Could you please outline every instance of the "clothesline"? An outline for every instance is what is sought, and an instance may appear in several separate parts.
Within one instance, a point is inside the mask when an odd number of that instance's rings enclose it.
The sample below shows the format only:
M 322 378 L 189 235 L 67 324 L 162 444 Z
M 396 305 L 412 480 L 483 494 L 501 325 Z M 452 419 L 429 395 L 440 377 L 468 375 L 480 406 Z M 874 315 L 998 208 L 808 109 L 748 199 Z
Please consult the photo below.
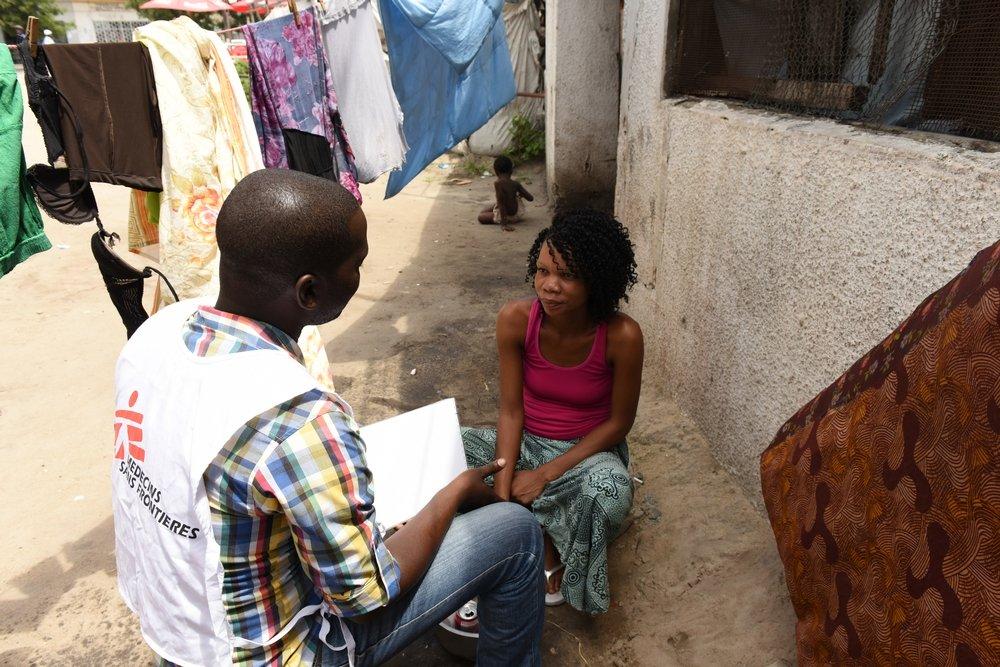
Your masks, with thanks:
M 513 98 L 545 100 L 545 93 L 530 86 L 538 76 L 526 77 L 519 92 L 513 76 L 505 26 L 495 8 L 480 6 L 469 17 L 450 8 L 426 35 L 393 13 L 392 26 L 380 33 L 375 12 L 365 1 L 358 6 L 356 20 L 323 22 L 311 19 L 308 30 L 289 38 L 288 27 L 298 12 L 322 11 L 320 0 L 249 0 L 249 5 L 287 5 L 290 15 L 210 31 L 226 40 L 244 36 L 249 44 L 237 54 L 228 54 L 232 47 L 220 51 L 250 64 L 251 89 L 271 90 L 275 81 L 315 83 L 331 93 L 312 106 L 329 105 L 328 113 L 307 113 L 312 107 L 289 109 L 278 103 L 272 116 L 280 121 L 249 136 L 260 142 L 267 166 L 297 167 L 309 173 L 334 174 L 349 191 L 356 192 L 357 182 L 372 183 L 383 173 L 392 172 L 386 194 L 393 195 L 435 157 L 451 147 L 455 136 L 469 136 L 480 129 Z M 456 91 L 450 78 L 431 76 L 406 98 L 423 100 L 407 113 L 401 109 L 393 87 L 409 81 L 405 71 L 426 60 L 417 72 L 449 72 L 460 66 L 471 72 L 491 72 L 478 87 L 464 79 Z M 467 106 L 450 127 L 439 127 L 437 120 L 447 113 L 427 113 L 426 104 L 454 98 Z M 311 164 L 309 158 L 327 153 L 304 145 L 317 139 L 328 142 L 334 164 Z M 314 49 L 318 53 L 305 72 L 298 51 Z M 409 118 L 415 126 L 409 143 L 403 126 Z M 395 55 L 394 72 L 390 72 L 386 44 Z M 265 105 L 267 95 L 259 95 L 253 103 Z M 157 21 L 139 30 L 159 30 Z M 491 47 L 486 53 L 476 49 L 488 41 Z M 392 0 L 419 4 L 426 0 Z M 508 124 L 501 117 L 496 127 Z M 294 91 L 283 91 L 282 100 Z M 472 89 L 484 95 L 468 95 Z M 278 49 L 286 58 L 277 58 Z
M 236 26 L 236 27 L 224 29 L 217 30 L 214 32 L 218 35 L 222 35 L 234 32 L 241 31 L 244 26 Z M 16 52 L 19 50 L 19 46 L 15 44 L 8 44 L 7 47 L 10 52 Z
M 545 94 L 540 92 L 517 92 L 517 96 L 521 97 L 541 99 L 545 99 Z M 233 28 L 217 30 L 214 32 L 218 35 L 222 35 L 235 32 L 242 31 L 243 27 L 241 25 Z M 16 52 L 19 48 L 15 45 L 8 45 L 9 51 Z
M 130 151 L 144 158 L 142 174 L 130 167 L 129 176 L 142 179 L 131 198 L 129 229 L 130 251 L 160 242 L 159 262 L 182 298 L 198 294 L 211 278 L 203 245 L 212 241 L 200 234 L 203 212 L 214 213 L 242 175 L 263 167 L 290 168 L 336 180 L 360 200 L 358 183 L 371 183 L 388 172 L 387 197 L 397 193 L 433 160 L 454 145 L 454 137 L 474 134 L 515 97 L 544 99 L 544 93 L 531 91 L 538 75 L 524 77 L 518 94 L 504 24 L 494 6 L 477 5 L 470 15 L 444 0 L 391 0 L 395 3 L 437 3 L 446 8 L 441 21 L 418 31 L 400 10 L 389 12 L 383 37 L 372 4 L 361 0 L 351 20 L 317 21 L 318 0 L 263 0 L 268 5 L 288 3 L 291 15 L 208 32 L 188 19 L 153 22 L 136 30 L 134 43 L 68 45 L 57 48 L 63 64 L 99 63 L 85 68 L 90 81 L 80 88 L 81 73 L 60 76 L 58 58 L 49 67 L 53 80 L 65 80 L 63 92 L 71 97 L 89 94 L 90 88 L 99 87 L 105 100 L 113 94 L 144 102 L 143 123 L 129 117 L 135 140 L 129 140 Z M 239 56 L 249 67 L 252 109 L 230 51 L 215 35 L 228 35 L 243 30 L 248 46 Z M 19 48 L 27 48 L 25 69 L 34 66 L 34 50 L 41 48 L 37 17 L 31 17 Z M 109 118 L 87 118 L 88 131 L 94 138 L 108 137 Z M 290 30 L 297 9 L 310 19 L 306 30 Z M 163 205 L 180 197 L 196 203 L 178 210 Z M 212 190 L 192 192 L 195 173 L 199 183 L 218 183 Z M 207 96 L 213 100 L 211 108 L 193 107 L 187 102 Z M 61 137 L 64 118 L 54 115 L 52 135 Z M 157 238 L 161 229 L 182 230 L 168 241 Z M 402 88 L 409 106 L 404 109 L 397 99 L 396 87 Z M 456 81 L 450 74 L 462 66 L 470 75 Z M 205 85 L 183 73 L 203 70 Z M 289 105 L 284 102 L 295 95 L 312 104 Z M 155 194 L 152 178 L 159 178 L 162 192 Z M 229 167 L 233 155 L 239 155 L 239 169 Z M 152 118 L 169 119 L 159 128 Z M 220 140 L 219 127 L 232 135 Z M 256 121 L 253 108 L 265 109 Z M 386 50 L 394 56 L 392 73 Z M 88 180 L 100 181 L 96 170 Z M 508 124 L 502 116 L 496 126 Z

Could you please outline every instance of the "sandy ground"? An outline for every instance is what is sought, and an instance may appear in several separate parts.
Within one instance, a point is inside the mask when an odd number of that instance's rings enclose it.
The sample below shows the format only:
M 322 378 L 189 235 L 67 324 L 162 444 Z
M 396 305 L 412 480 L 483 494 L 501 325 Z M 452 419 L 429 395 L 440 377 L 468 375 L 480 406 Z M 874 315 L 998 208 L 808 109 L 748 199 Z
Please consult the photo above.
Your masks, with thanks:
M 75 228 L 49 222 L 46 229 L 55 247 L 20 266 L 0 281 L 3 344 L 0 353 L 0 444 L 4 473 L 0 521 L 8 536 L 0 547 L 0 665 L 149 665 L 152 658 L 116 591 L 109 486 L 113 369 L 125 332 L 108 298 L 88 247 L 92 225 Z M 549 612 L 543 641 L 547 665 L 766 665 L 794 660 L 794 621 L 768 524 L 714 461 L 696 428 L 660 390 L 670 380 L 649 367 L 637 424 L 630 437 L 635 470 L 646 482 L 637 492 L 633 524 L 611 548 L 612 610 L 593 620 L 565 607 Z M 488 178 L 457 185 L 447 183 L 452 171 L 432 166 L 397 198 L 382 201 L 383 183 L 365 187 L 371 253 L 364 269 L 360 291 L 341 319 L 323 328 L 339 391 L 351 402 L 363 424 L 448 396 L 456 396 L 464 423 L 485 425 L 495 420 L 497 382 L 492 319 L 504 300 L 529 295 L 523 276 L 524 259 L 531 240 L 547 219 L 544 197 L 528 209 L 527 221 L 510 233 L 473 222 L 492 191 Z M 394 666 L 456 664 L 429 634 L 391 662 Z M 126 190 L 100 185 L 95 187 L 107 226 L 125 236 Z M 29 164 L 44 159 L 40 133 L 28 114 L 24 144 Z M 538 167 L 519 174 L 530 191 L 545 194 Z

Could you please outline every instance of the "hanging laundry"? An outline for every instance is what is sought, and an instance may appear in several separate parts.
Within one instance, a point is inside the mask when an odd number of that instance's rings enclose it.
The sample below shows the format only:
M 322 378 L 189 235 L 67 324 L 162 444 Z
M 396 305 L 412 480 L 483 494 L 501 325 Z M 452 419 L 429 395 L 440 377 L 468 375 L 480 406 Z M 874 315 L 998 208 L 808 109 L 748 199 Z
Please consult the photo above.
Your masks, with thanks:
M 100 43 L 96 44 L 51 45 L 39 47 L 55 83 L 75 112 L 83 129 L 83 149 L 86 153 L 90 181 L 122 185 L 148 191 L 161 191 L 162 135 L 157 96 L 149 54 L 143 45 L 132 43 Z M 74 134 L 74 123 L 64 107 L 61 114 L 63 146 L 73 180 L 83 180 L 82 156 L 77 142 L 69 139 Z
M 21 142 L 23 114 L 23 104 L 18 78 L 9 50 L 0 48 L 0 277 L 7 274 L 17 265 L 37 253 L 50 249 L 51 245 L 43 230 L 42 219 L 25 179 L 25 160 Z
M 128 223 L 128 243 L 130 251 L 137 252 L 146 247 L 159 243 L 159 216 L 161 201 L 161 193 L 132 190 Z
M 218 293 L 218 250 L 214 225 L 223 202 L 238 180 L 264 166 L 249 106 L 233 62 L 218 36 L 197 26 L 189 17 L 182 17 L 169 21 L 157 21 L 137 29 L 134 37 L 149 49 L 163 122 L 163 193 L 157 197 L 145 197 L 146 193 L 133 191 L 130 215 L 130 248 L 137 233 L 149 239 L 158 231 L 160 268 L 172 283 L 180 298 L 209 298 Z M 305 327 L 299 341 L 308 370 L 322 385 L 333 389 L 332 373 L 322 340 L 316 327 Z
M 90 173 L 80 120 L 69 101 L 56 85 L 43 51 L 39 49 L 33 56 L 28 42 L 22 42 L 18 48 L 23 67 L 29 107 L 38 121 L 46 148 L 48 163 L 38 163 L 27 169 L 26 180 L 33 191 L 38 204 L 49 217 L 65 224 L 78 225 L 98 218 L 99 212 L 90 181 Z M 67 142 L 72 144 L 78 168 L 74 175 L 69 167 L 64 166 L 65 160 L 57 167 L 55 162 L 64 156 Z M 62 118 L 67 122 L 70 136 L 63 137 Z
M 223 44 L 214 33 L 201 29 L 189 18 L 181 17 L 168 22 L 156 21 L 136 30 L 136 39 L 147 47 L 151 58 L 163 126 L 163 192 L 160 200 L 159 221 L 160 266 L 183 299 L 201 295 L 217 280 L 218 253 L 214 233 L 216 216 L 226 196 L 239 180 L 249 173 L 263 167 L 250 114 L 235 67 Z M 133 216 L 142 215 L 133 197 Z
M 38 57 L 32 56 L 29 43 L 25 40 L 18 45 L 18 51 L 23 70 L 29 107 L 36 118 L 40 127 L 47 153 L 48 162 L 52 164 L 64 154 L 63 141 L 60 117 L 60 100 L 45 60 L 40 51 Z
M 251 77 L 251 94 L 253 105 L 253 115 L 266 167 L 289 168 L 294 164 L 301 170 L 338 181 L 361 201 L 353 155 L 341 119 L 315 12 L 311 8 L 299 12 L 299 26 L 290 15 L 244 26 Z M 298 135 L 292 137 L 285 131 L 296 131 L 317 136 L 324 139 L 332 156 L 330 162 L 316 160 L 316 143 Z
M 500 17 L 503 0 L 478 0 L 471 2 L 456 0 L 380 0 L 381 14 L 389 53 L 393 86 L 404 115 L 404 133 L 409 146 L 403 170 L 391 173 L 386 197 L 394 196 L 429 163 L 480 128 L 496 113 L 516 96 L 516 88 L 503 22 Z
M 796 617 L 797 664 L 900 664 L 1000 665 L 1000 586 L 1000 410 L 998 406 L 1000 331 L 1000 245 L 1000 241 L 980 251 L 966 269 L 928 297 L 891 333 L 786 422 L 760 458 L 761 487 Z
M 383 173 L 400 168 L 404 161 L 407 147 L 403 130 L 403 115 L 393 89 L 376 22 L 375 10 L 369 0 L 328 0 L 326 12 L 323 16 L 322 36 L 329 62 L 331 75 L 345 129 L 351 140 L 359 180 L 364 183 L 373 182 Z
M 334 165 L 333 154 L 325 137 L 297 130 L 284 128 L 281 130 L 288 156 L 288 168 L 314 175 L 337 182 L 338 171 Z

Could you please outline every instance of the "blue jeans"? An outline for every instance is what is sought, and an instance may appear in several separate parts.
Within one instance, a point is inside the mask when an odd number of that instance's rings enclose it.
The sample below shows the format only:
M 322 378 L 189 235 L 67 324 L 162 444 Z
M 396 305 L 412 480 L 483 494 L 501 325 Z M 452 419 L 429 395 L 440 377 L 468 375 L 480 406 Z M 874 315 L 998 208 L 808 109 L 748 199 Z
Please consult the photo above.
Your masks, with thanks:
M 366 623 L 345 622 L 355 639 L 357 666 L 377 665 L 387 660 L 477 595 L 480 624 L 477 663 L 480 667 L 503 666 L 537 666 L 541 664 L 540 643 L 544 618 L 544 545 L 540 527 L 530 510 L 512 503 L 496 503 L 456 517 L 423 579 Z M 346 665 L 346 654 L 340 653 L 338 665 Z

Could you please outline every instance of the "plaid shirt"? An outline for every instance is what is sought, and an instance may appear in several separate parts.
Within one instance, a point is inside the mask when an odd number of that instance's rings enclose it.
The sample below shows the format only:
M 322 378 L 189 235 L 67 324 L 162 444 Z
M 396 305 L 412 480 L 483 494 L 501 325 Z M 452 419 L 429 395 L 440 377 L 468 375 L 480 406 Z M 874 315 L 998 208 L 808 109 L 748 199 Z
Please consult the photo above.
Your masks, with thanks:
M 302 607 L 324 600 L 342 617 L 358 616 L 382 607 L 399 594 L 399 568 L 383 542 L 375 521 L 369 469 L 365 465 L 364 446 L 350 408 L 339 396 L 315 389 L 295 397 L 253 418 L 224 444 L 204 476 L 224 573 L 223 599 L 232 631 L 237 636 L 255 639 L 280 632 Z M 272 325 L 202 306 L 187 323 L 182 337 L 191 353 L 206 357 L 265 349 L 283 349 L 301 363 L 303 357 L 296 342 Z M 317 613 L 300 620 L 282 639 L 265 648 L 235 650 L 235 664 L 273 665 L 311 664 L 324 649 L 319 638 L 323 618 Z M 328 642 L 340 646 L 339 625 L 334 619 Z

